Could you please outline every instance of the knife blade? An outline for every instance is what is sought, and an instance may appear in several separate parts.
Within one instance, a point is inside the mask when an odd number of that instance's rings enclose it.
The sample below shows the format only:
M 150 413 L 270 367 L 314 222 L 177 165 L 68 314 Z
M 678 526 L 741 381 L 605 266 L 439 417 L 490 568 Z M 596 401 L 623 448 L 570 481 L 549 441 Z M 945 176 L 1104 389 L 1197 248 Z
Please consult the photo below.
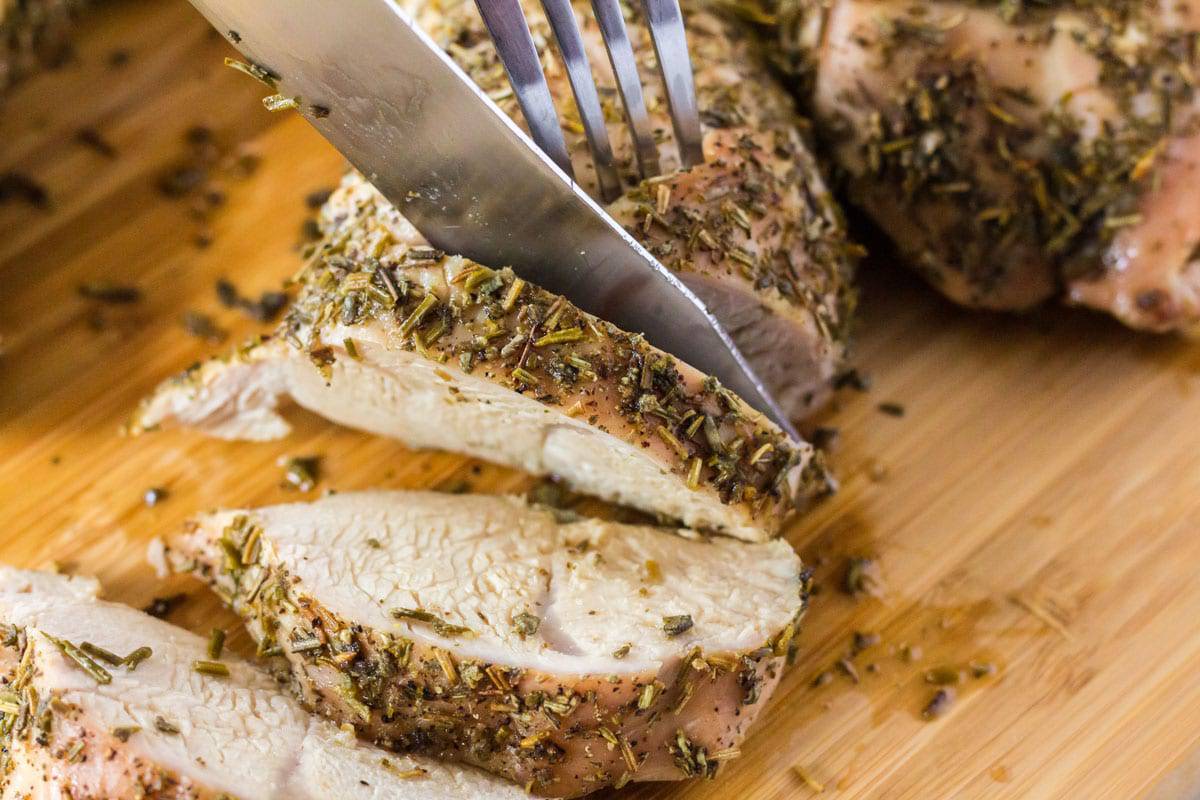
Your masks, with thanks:
M 521 277 L 567 298 L 578 306 L 631 332 L 641 332 L 651 344 L 714 376 L 796 439 L 799 435 L 724 328 L 689 289 L 647 251 L 548 158 L 518 126 L 493 103 L 394 0 L 191 0 L 194 6 L 254 64 L 272 74 L 282 95 L 296 98 L 299 110 L 435 247 L 495 267 L 510 265 Z

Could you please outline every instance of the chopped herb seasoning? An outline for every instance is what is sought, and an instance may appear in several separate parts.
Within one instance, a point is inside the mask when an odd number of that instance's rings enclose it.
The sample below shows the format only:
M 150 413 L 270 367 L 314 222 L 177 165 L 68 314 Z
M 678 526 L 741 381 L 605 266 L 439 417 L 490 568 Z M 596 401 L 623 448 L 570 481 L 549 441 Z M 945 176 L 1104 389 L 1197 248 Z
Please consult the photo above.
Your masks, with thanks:
M 874 559 L 863 557 L 853 557 L 848 560 L 842 586 L 845 593 L 855 597 L 864 596 L 881 597 L 883 589 L 883 584 L 878 565 Z
M 167 596 L 154 598 L 151 603 L 142 609 L 144 613 L 159 619 L 164 619 L 176 608 L 187 599 L 186 593 L 179 593 Z
M 973 678 L 978 679 L 995 675 L 998 670 L 995 664 L 991 662 L 976 662 L 972 661 L 968 666 L 971 672 Z
M 851 650 L 855 655 L 878 644 L 881 640 L 880 634 L 875 633 L 855 632 L 853 635 Z
M 123 658 L 121 663 L 131 671 L 135 670 L 141 663 L 151 657 L 154 654 L 151 648 L 143 646 L 136 649 Z
M 229 677 L 230 673 L 228 665 L 222 662 L 203 660 L 195 660 L 192 665 L 195 672 L 208 676 L 217 677 Z
M 541 623 L 541 619 L 539 617 L 527 612 L 521 612 L 514 617 L 513 622 L 513 629 L 517 632 L 521 639 L 525 639 L 528 636 L 532 636 L 537 633 Z
M 174 167 L 160 177 L 158 184 L 160 191 L 166 196 L 172 198 L 180 198 L 194 191 L 206 182 L 208 176 L 206 170 L 200 167 L 188 164 Z
M 78 286 L 78 292 L 82 297 L 111 304 L 130 304 L 139 301 L 142 296 L 141 291 L 134 286 L 118 284 L 105 281 L 91 281 Z
M 474 635 L 468 627 L 447 623 L 439 617 L 429 612 L 419 609 L 397 608 L 391 610 L 390 614 L 394 619 L 429 624 L 437 634 L 451 638 L 466 635 Z
M 927 720 L 932 720 L 940 717 L 946 714 L 949 710 L 955 698 L 955 693 L 953 689 L 948 687 L 938 688 L 922 712 L 922 717 Z
M 831 450 L 836 446 L 840 433 L 837 428 L 829 427 L 817 427 L 812 430 L 808 437 L 811 444 L 816 448 L 827 452 Z
M 631 650 L 632 646 L 632 643 L 625 643 L 612 653 L 613 658 L 618 659 L 622 659 L 626 657 Z
M 139 726 L 132 725 L 128 726 L 121 726 L 113 728 L 110 732 L 113 737 L 122 742 L 128 742 L 133 735 L 141 731 Z
M 682 615 L 663 616 L 663 630 L 668 636 L 672 637 L 677 636 L 693 628 L 694 624 L 692 617 L 686 614 Z
M 160 716 L 156 716 L 154 723 L 157 730 L 162 733 L 169 735 L 179 735 L 182 730 L 173 723 Z
M 305 196 L 304 201 L 307 208 L 314 211 L 319 210 L 329 199 L 333 191 L 331 188 L 323 188 L 310 192 Z
M 85 741 L 82 739 L 76 739 L 68 748 L 65 754 L 68 763 L 76 763 L 78 760 L 85 746 Z
M 188 310 L 181 319 L 182 326 L 189 334 L 212 344 L 220 344 L 228 338 L 228 331 L 218 326 L 211 316 L 194 310 Z
M 99 684 L 109 684 L 112 680 L 111 674 L 77 646 L 64 639 L 47 636 L 50 641 L 66 656 L 90 676 Z
M 272 89 L 276 89 L 278 77 L 265 67 L 256 64 L 243 62 L 238 60 L 226 57 L 224 61 L 225 66 L 229 67 L 244 73 L 266 85 Z
M 850 369 L 835 376 L 833 384 L 836 389 L 849 388 L 859 392 L 866 392 L 870 390 L 871 386 L 871 381 L 869 377 L 855 369 Z
M 284 469 L 285 474 L 283 487 L 303 492 L 311 491 L 319 480 L 320 470 L 320 456 L 308 456 L 306 457 L 287 457 L 281 458 L 279 463 Z
M 397 768 L 389 759 L 385 758 L 380 762 L 383 767 L 391 772 L 396 777 L 403 779 L 413 779 L 423 777 L 428 774 L 428 770 L 421 767 L 415 767 L 403 770 Z
M 215 287 L 218 299 L 225 308 L 237 309 L 242 311 L 253 320 L 260 322 L 270 322 L 276 319 L 287 303 L 287 294 L 279 291 L 264 291 L 257 300 L 241 295 L 234 284 L 223 277 L 216 282 Z
M 959 670 L 955 668 L 946 666 L 939 666 L 926 671 L 924 676 L 927 683 L 942 686 L 954 685 L 960 682 L 962 676 Z
M 118 656 L 105 649 L 84 640 L 79 646 L 79 648 L 93 658 L 107 663 L 112 666 L 118 666 L 122 665 L 124 661 L 123 657 Z
M 213 628 L 210 634 L 207 649 L 207 654 L 209 659 L 214 661 L 220 659 L 223 649 L 226 637 L 226 633 L 223 629 L 217 628 Z
M 25 173 L 13 171 L 0 173 L 0 204 L 12 201 L 22 201 L 38 209 L 47 209 L 51 206 L 49 193 L 44 186 Z
M 90 148 L 105 158 L 114 159 L 117 155 L 116 149 L 96 128 L 90 127 L 83 127 L 78 130 L 76 134 L 76 140 L 80 143 Z
M 835 664 L 839 671 L 848 678 L 855 684 L 860 683 L 860 677 L 856 668 L 853 662 L 846 658 L 841 658 Z

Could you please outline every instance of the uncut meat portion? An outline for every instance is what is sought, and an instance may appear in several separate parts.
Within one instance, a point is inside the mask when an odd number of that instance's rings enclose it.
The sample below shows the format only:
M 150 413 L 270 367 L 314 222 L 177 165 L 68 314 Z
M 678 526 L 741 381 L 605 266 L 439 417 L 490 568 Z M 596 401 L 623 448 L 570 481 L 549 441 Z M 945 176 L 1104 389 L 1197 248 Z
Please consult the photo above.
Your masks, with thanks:
M 444 449 L 563 479 L 574 490 L 681 521 L 686 525 L 758 542 L 776 535 L 789 516 L 832 486 L 821 457 L 807 443 L 797 443 L 715 381 L 631 335 L 579 310 L 565 300 L 515 277 L 509 270 L 495 270 L 427 248 L 409 224 L 367 184 L 351 176 L 328 203 L 329 239 L 300 277 L 300 294 L 277 333 L 166 382 L 142 405 L 131 423 L 133 432 L 180 424 L 228 439 L 262 440 L 283 437 L 289 428 L 276 409 L 285 398 L 343 424 L 401 440 L 410 446 Z
M 783 54 L 807 96 L 832 155 L 848 174 L 849 194 L 897 244 L 912 265 L 947 296 L 965 305 L 1018 310 L 1054 297 L 1111 313 L 1130 326 L 1155 331 L 1196 331 L 1200 316 L 1200 133 L 1196 88 L 1200 4 L 1192 0 L 1117 0 L 1105 3 L 1071 0 L 1037 3 L 881 0 L 784 0 L 779 11 Z
M 738 748 L 781 676 L 809 595 L 809 577 L 787 543 L 746 544 L 727 539 L 687 540 L 661 529 L 562 517 L 514 498 L 411 492 L 362 492 L 330 496 L 314 502 L 203 514 L 195 518 L 154 558 L 207 581 L 245 620 L 263 650 L 281 653 L 289 662 L 295 685 L 309 706 L 384 746 L 475 764 L 552 797 L 574 797 L 614 784 L 714 776 Z
M 0 0 L 0 93 L 39 66 L 59 62 L 68 51 L 70 31 L 74 14 L 86 4 L 86 0 Z
M 474 769 L 390 753 L 359 742 L 327 721 L 311 717 L 263 671 L 228 655 L 214 660 L 204 639 L 133 609 L 96 599 L 99 585 L 93 580 L 0 567 L 0 799 L 15 800 L 297 800 L 517 800 L 527 796 L 521 789 Z
M 633 146 L 597 23 L 587 3 L 576 5 L 624 187 L 624 195 L 609 207 L 612 214 L 692 289 L 720 319 L 792 418 L 801 418 L 816 408 L 828 396 L 831 380 L 843 364 L 855 295 L 851 281 L 858 248 L 849 242 L 840 213 L 811 154 L 792 99 L 768 69 L 754 38 L 744 26 L 693 1 L 682 3 L 704 133 L 704 163 L 681 172 L 668 108 L 649 36 L 638 12 L 626 11 L 630 35 L 641 71 L 662 174 L 645 181 L 639 179 Z M 405 4 L 463 69 L 513 118 L 523 124 L 519 108 L 475 4 L 469 0 L 411 1 Z M 553 47 L 553 36 L 539 2 L 523 3 L 581 184 L 596 195 L 596 176 L 565 71 Z

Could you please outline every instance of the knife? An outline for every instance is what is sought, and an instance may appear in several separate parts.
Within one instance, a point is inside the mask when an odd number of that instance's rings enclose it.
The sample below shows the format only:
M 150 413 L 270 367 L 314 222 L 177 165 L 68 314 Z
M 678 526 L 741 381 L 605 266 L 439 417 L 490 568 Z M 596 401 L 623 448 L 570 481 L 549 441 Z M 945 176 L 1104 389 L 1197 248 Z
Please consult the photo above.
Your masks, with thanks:
M 194 6 L 254 64 L 272 75 L 281 95 L 295 99 L 301 114 L 410 220 L 433 246 L 494 267 L 510 265 L 522 278 L 568 298 L 579 307 L 629 331 L 643 333 L 651 344 L 714 376 L 798 441 L 799 435 L 723 327 L 692 292 L 621 227 L 553 162 L 436 44 L 394 0 L 191 0 Z

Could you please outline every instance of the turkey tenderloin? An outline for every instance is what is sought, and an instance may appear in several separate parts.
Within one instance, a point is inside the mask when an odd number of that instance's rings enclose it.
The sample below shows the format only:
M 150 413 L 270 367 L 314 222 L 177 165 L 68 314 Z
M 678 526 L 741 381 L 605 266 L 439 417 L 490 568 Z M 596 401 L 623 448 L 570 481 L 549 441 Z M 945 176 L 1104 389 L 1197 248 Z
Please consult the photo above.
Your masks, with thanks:
M 327 244 L 299 278 L 303 289 L 277 334 L 247 346 L 227 358 L 209 361 L 164 384 L 141 405 L 130 426 L 134 433 L 165 425 L 186 425 L 228 439 L 262 440 L 282 437 L 289 429 L 276 407 L 283 397 L 339 423 L 398 439 L 410 446 L 451 450 L 515 467 L 537 475 L 556 474 L 575 490 L 681 521 L 686 525 L 751 540 L 771 538 L 791 513 L 832 486 L 821 456 L 805 443 L 798 443 L 713 380 L 629 334 L 520 279 L 507 270 L 493 270 L 420 244 L 412 227 L 367 184 L 350 178 L 331 202 L 343 210 Z
M 315 502 L 200 514 L 159 553 L 173 569 L 195 573 L 242 615 L 263 650 L 287 657 L 298 692 L 310 707 L 383 746 L 475 764 L 552 797 L 575 797 L 612 784 L 715 776 L 722 761 L 736 756 L 739 745 L 780 678 L 807 600 L 809 579 L 787 543 L 746 544 L 723 538 L 689 540 L 659 529 L 588 520 L 566 520 L 510 497 L 383 491 L 332 495 Z
M 206 640 L 135 610 L 96 599 L 99 587 L 93 580 L 0 567 L 0 797 L 4 800 L 233 800 L 519 800 L 527 795 L 518 788 L 480 771 L 412 756 L 396 755 L 358 742 L 352 734 L 307 714 L 268 674 L 231 656 L 213 657 Z

